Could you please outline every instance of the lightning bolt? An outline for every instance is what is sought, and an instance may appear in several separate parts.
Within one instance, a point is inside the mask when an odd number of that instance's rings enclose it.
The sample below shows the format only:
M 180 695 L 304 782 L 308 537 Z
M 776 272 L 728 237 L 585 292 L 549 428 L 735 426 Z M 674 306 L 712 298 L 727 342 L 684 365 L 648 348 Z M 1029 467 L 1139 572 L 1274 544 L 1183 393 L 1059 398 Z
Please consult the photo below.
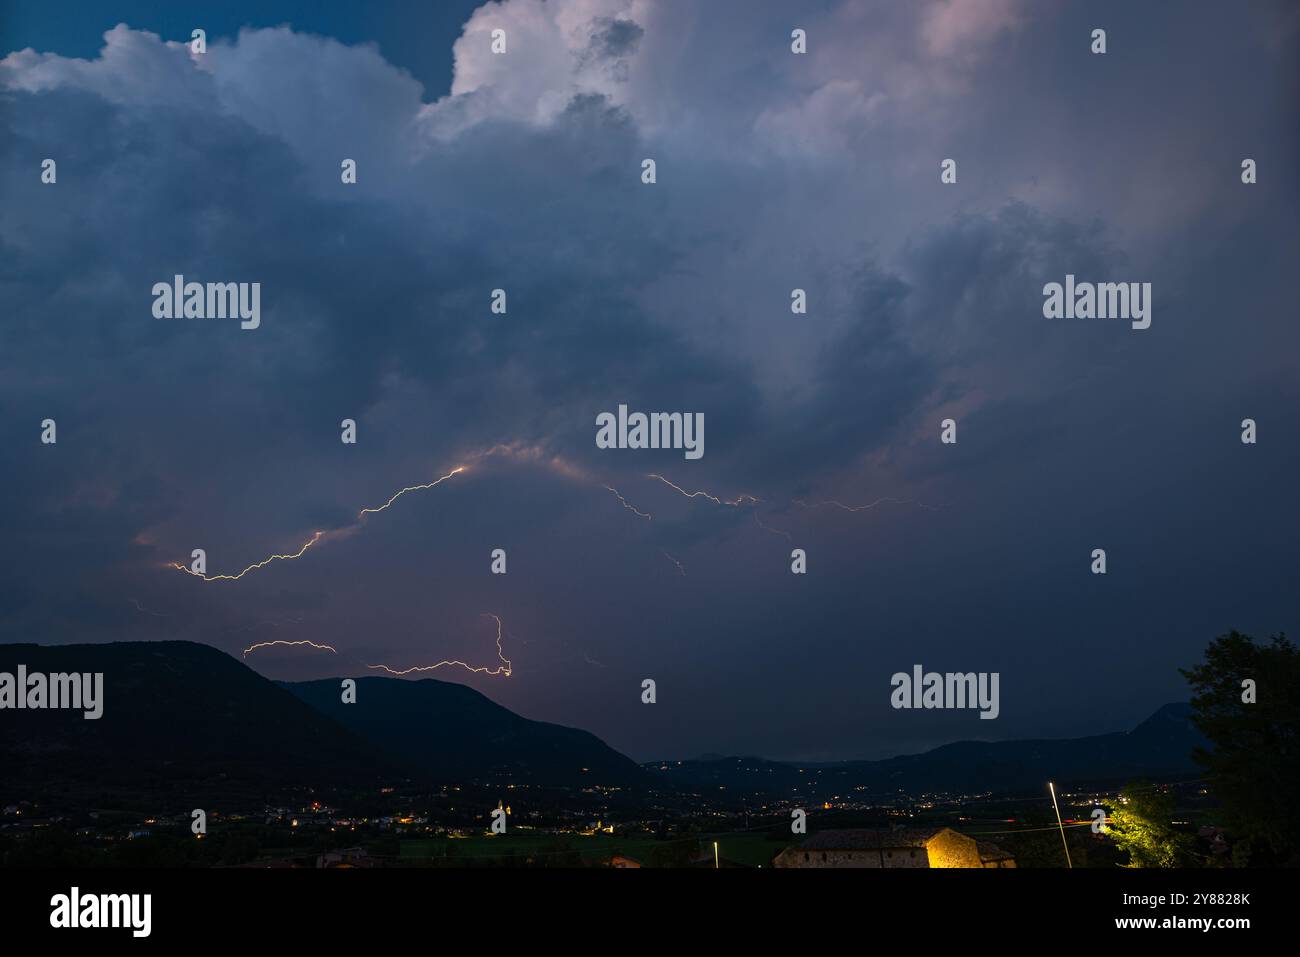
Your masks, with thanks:
M 385 504 L 377 508 L 363 508 L 357 515 L 359 520 L 368 514 L 382 512 L 391 506 L 399 498 L 408 492 L 431 489 L 456 475 L 466 471 L 466 466 L 458 466 L 445 475 L 430 483 L 406 487 L 393 494 Z
M 368 668 L 385 671 L 396 676 L 403 676 L 414 673 L 431 671 L 448 666 L 460 666 L 471 672 L 495 676 L 500 675 L 508 677 L 512 674 L 512 663 L 504 657 L 502 646 L 502 621 L 496 614 L 484 613 L 481 617 L 490 617 L 496 621 L 497 629 L 496 644 L 498 659 L 502 663 L 495 668 L 484 666 L 472 666 L 465 662 L 457 660 L 444 660 L 432 665 L 414 666 L 400 670 L 396 670 L 386 665 L 367 665 Z
M 296 553 L 288 554 L 275 554 L 259 562 L 249 565 L 237 574 L 208 575 L 194 571 L 188 567 L 176 562 L 171 562 L 169 566 L 206 581 L 235 581 L 240 579 L 250 572 L 264 567 L 275 561 L 296 559 L 302 556 L 310 547 L 318 542 L 325 533 L 317 530 L 313 535 Z
M 758 504 L 760 500 L 751 495 L 743 494 L 731 501 L 724 500 L 706 491 L 689 492 L 659 474 L 649 473 L 646 477 L 655 479 L 672 488 L 687 498 L 703 497 L 717 504 L 732 507 L 737 507 L 744 504 Z
M 774 528 L 765 524 L 759 516 L 756 509 L 753 513 L 755 520 L 759 527 L 771 533 L 785 537 L 787 540 L 792 541 L 792 536 L 789 532 Z
M 683 563 L 665 551 L 662 551 L 662 554 L 676 565 L 679 572 L 684 578 L 686 574 Z
M 243 651 L 243 657 L 247 657 L 250 652 L 263 648 L 275 646 L 298 646 L 307 645 L 318 650 L 322 650 L 337 654 L 337 650 L 332 646 L 325 644 L 320 644 L 307 640 L 298 640 L 292 641 L 277 640 L 273 641 L 256 643 Z
M 657 473 L 649 473 L 647 477 L 658 480 L 688 498 L 703 497 L 716 504 L 727 507 L 756 506 L 762 502 L 757 497 L 747 494 L 742 494 L 732 500 L 723 499 L 706 491 L 689 492 Z M 792 541 L 792 535 L 788 532 L 774 528 L 764 523 L 756 510 L 753 513 L 757 525 L 762 529 Z
M 274 554 L 263 560 L 249 565 L 237 574 L 217 574 L 211 575 L 197 572 L 178 562 L 169 563 L 168 567 L 176 569 L 206 582 L 225 581 L 236 581 L 253 571 L 261 569 L 276 561 L 289 561 L 298 559 L 310 548 L 328 534 L 332 536 L 342 536 L 354 531 L 362 525 L 368 515 L 386 510 L 399 498 L 409 492 L 431 489 L 467 470 L 468 466 L 459 466 L 432 482 L 405 487 L 396 492 L 381 506 L 373 508 L 363 508 L 357 514 L 356 520 L 350 525 L 329 532 L 315 531 L 310 539 L 301 546 L 296 553 Z
M 624 508 L 645 519 L 652 520 L 652 515 L 642 512 L 630 504 L 619 491 L 611 486 L 606 485 L 605 488 L 616 496 Z
M 942 507 L 914 501 L 887 497 L 883 497 L 864 505 L 849 505 L 833 500 L 814 503 L 808 503 L 801 500 L 794 500 L 794 504 L 804 508 L 811 509 L 823 507 L 835 507 L 850 512 L 858 512 L 872 509 L 884 504 L 909 505 L 914 505 L 920 508 L 937 511 Z
M 247 566 L 236 574 L 201 574 L 177 561 L 165 565 L 207 582 L 236 581 L 275 562 L 296 560 L 323 539 L 346 536 L 361 527 L 370 515 L 382 512 L 393 506 L 399 498 L 411 492 L 429 490 L 470 469 L 471 465 L 496 456 L 518 463 L 538 464 L 582 485 L 593 481 L 594 476 L 554 455 L 550 455 L 540 446 L 514 442 L 471 453 L 463 465 L 459 465 L 433 481 L 400 488 L 381 505 L 359 509 L 352 524 L 328 531 L 317 531 L 294 552 L 273 555 Z M 704 498 L 717 505 L 732 508 L 757 506 L 763 501 L 747 492 L 732 499 L 725 499 L 706 490 L 689 491 L 658 473 L 648 473 L 646 477 L 659 481 L 688 499 Z M 875 508 L 884 504 L 911 505 L 930 510 L 939 510 L 937 506 L 901 499 L 884 497 L 864 505 L 847 505 L 835 500 L 811 503 L 795 500 L 794 504 L 807 509 L 832 507 L 853 513 Z M 615 496 L 623 508 L 648 521 L 653 521 L 653 516 L 630 503 L 616 487 L 605 484 L 604 488 Z M 791 540 L 790 533 L 764 524 L 755 509 L 755 523 L 764 530 Z M 469 669 L 488 673 L 510 675 L 507 659 L 501 658 L 504 664 L 496 669 Z M 442 662 L 437 665 L 424 666 L 423 670 L 454 664 L 470 667 L 462 662 Z M 684 574 L 684 568 L 676 559 L 672 559 Z
M 936 511 L 943 507 L 931 505 L 917 501 L 887 497 L 883 497 L 864 505 L 848 505 L 834 500 L 812 503 L 801 500 L 793 500 L 794 504 L 809 509 L 824 507 L 834 507 L 851 512 L 858 512 L 875 508 L 883 504 L 914 505 L 920 508 Z M 646 477 L 658 480 L 688 498 L 703 497 L 716 504 L 729 507 L 736 507 L 761 504 L 761 500 L 749 494 L 741 494 L 735 499 L 727 500 L 703 490 L 690 492 L 657 473 L 649 473 Z M 764 529 L 789 538 L 789 533 L 766 526 L 755 513 L 756 522 Z
M 649 473 L 647 477 L 658 480 L 688 498 L 695 498 L 702 497 L 720 506 L 733 507 L 749 506 L 753 510 L 753 515 L 756 523 L 760 528 L 773 534 L 784 537 L 788 540 L 792 540 L 791 533 L 766 525 L 759 516 L 756 506 L 761 504 L 761 500 L 754 496 L 747 494 L 741 494 L 737 498 L 730 500 L 723 499 L 704 490 L 689 492 L 657 473 Z
M 166 615 L 152 611 L 142 605 L 142 603 L 137 599 L 130 599 L 130 600 L 135 609 L 141 613 L 156 617 L 167 617 Z

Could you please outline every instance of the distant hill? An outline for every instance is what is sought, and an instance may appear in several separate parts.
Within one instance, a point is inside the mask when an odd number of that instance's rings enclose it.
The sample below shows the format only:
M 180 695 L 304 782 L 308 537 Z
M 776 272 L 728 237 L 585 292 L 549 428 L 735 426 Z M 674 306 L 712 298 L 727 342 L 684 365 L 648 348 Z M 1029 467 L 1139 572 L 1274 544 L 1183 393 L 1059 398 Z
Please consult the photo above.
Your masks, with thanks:
M 509 781 L 570 787 L 645 784 L 650 778 L 642 768 L 585 731 L 524 719 L 465 686 L 433 680 L 409 681 L 379 677 L 358 678 L 358 704 L 342 705 L 339 678 L 300 683 L 277 683 L 264 678 L 228 654 L 201 643 L 170 641 L 41 646 L 33 644 L 0 645 L 0 672 L 15 673 L 21 663 L 29 673 L 104 672 L 104 714 L 97 720 L 86 720 L 80 710 L 5 710 L 0 713 L 0 800 L 28 799 L 35 793 L 65 796 L 72 804 L 96 800 L 162 807 L 178 801 L 261 794 L 317 786 L 359 790 L 402 777 L 429 784 Z
M 572 787 L 599 785 L 693 791 L 717 798 L 751 794 L 818 797 L 855 792 L 863 796 L 926 792 L 975 793 L 1040 789 L 1049 778 L 1062 785 L 1120 783 L 1136 777 L 1197 776 L 1190 751 L 1204 743 L 1191 724 L 1188 704 L 1166 705 L 1133 730 L 1074 739 L 953 743 L 924 753 L 882 760 L 800 765 L 753 758 L 711 758 L 638 765 L 586 731 L 522 718 L 467 686 L 429 679 L 410 681 L 377 676 L 358 678 L 358 702 L 342 704 L 339 678 L 297 683 L 272 683 L 226 653 L 202 644 L 176 641 L 42 646 L 31 644 L 0 645 L 0 672 L 13 673 L 21 663 L 31 672 L 104 672 L 104 717 L 85 721 L 80 711 L 0 711 L 0 799 L 26 799 L 36 792 L 87 802 L 108 794 L 158 806 L 233 793 L 243 796 L 316 786 L 361 789 L 400 777 L 423 783 L 494 784 L 505 782 Z
M 1207 744 L 1190 722 L 1190 704 L 1178 703 L 1163 706 L 1133 730 L 1072 739 L 953 743 L 919 754 L 874 761 L 859 761 L 824 764 L 797 764 L 744 757 L 647 763 L 663 781 L 715 794 L 724 787 L 729 792 L 821 796 L 856 791 L 863 796 L 944 791 L 951 793 L 1009 792 L 1041 788 L 1049 778 L 1061 785 L 1123 783 L 1137 777 L 1163 778 L 1200 773 L 1191 758 L 1193 748 Z
M 565 786 L 650 784 L 654 781 L 637 763 L 614 750 L 589 732 L 520 717 L 467 686 L 430 679 L 411 681 L 382 677 L 357 678 L 357 704 L 342 704 L 338 678 L 280 685 L 395 759 L 438 781 L 491 780 Z
M 169 794 L 196 796 L 286 785 L 364 784 L 366 777 L 383 769 L 372 746 L 225 653 L 204 644 L 177 641 L 40 646 L 33 644 L 0 644 L 0 672 L 14 673 L 20 663 L 31 673 L 103 672 L 103 716 L 87 721 L 80 710 L 3 710 L 0 716 L 0 791 L 13 797 L 25 797 L 25 789 L 130 791 L 157 798 Z

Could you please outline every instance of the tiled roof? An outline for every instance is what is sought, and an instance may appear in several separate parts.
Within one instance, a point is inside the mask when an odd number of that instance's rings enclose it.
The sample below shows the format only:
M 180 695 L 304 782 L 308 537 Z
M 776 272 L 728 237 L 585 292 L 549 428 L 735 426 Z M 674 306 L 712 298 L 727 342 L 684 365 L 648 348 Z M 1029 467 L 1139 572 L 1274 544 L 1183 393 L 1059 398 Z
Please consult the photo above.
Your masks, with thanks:
M 979 855 L 982 861 L 1013 859 L 1013 855 L 995 844 L 985 841 L 977 841 L 977 847 Z

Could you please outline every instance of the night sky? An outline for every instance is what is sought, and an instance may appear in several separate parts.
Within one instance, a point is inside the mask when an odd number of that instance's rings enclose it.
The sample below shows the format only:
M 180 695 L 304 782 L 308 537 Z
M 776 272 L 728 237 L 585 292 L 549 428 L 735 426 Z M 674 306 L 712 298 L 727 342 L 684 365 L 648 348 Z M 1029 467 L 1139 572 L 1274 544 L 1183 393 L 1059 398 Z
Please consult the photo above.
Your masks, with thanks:
M 272 679 L 305 679 L 454 660 L 496 667 L 495 613 L 510 676 L 437 669 L 525 716 L 586 728 L 638 760 L 718 753 L 819 760 L 904 754 L 952 740 L 1071 736 L 1126 729 L 1187 692 L 1180 674 L 1218 633 L 1300 631 L 1298 130 L 1300 11 L 1294 3 L 853 2 L 574 0 L 357 4 L 247 2 L 0 5 L 0 640 L 56 643 L 185 638 L 233 653 L 275 639 L 332 645 L 260 648 L 244 660 Z M 1001 715 L 891 709 L 890 675 L 913 668 L 1000 673 Z M 261 324 L 153 318 L 151 287 L 180 273 L 190 280 L 261 282 Z M 595 447 L 595 417 L 618 408 L 705 414 L 705 454 Z M 1152 323 L 1044 318 L 1042 287 L 1065 279 L 1153 283 Z M 297 560 L 277 560 L 234 581 L 204 581 L 169 566 L 204 547 L 212 575 L 296 551 L 318 531 L 326 533 Z M 357 512 L 460 467 L 467 470 L 358 521 Z M 492 548 L 507 550 L 508 574 L 490 574 Z M 807 550 L 808 574 L 790 573 L 793 547 Z M 490 53 L 491 29 L 507 30 L 507 54 Z M 1107 550 L 1107 575 L 1090 573 L 1092 549 Z M 358 161 L 357 184 L 340 183 L 342 159 Z M 807 30 L 808 54 L 790 52 L 792 29 Z M 793 288 L 807 290 L 808 314 L 791 314 Z M 940 443 L 942 419 L 957 420 L 957 444 Z M 1258 183 L 1241 183 L 1242 158 L 1257 160 Z M 342 419 L 358 421 L 357 444 L 340 442 Z M 208 31 L 205 55 L 187 47 L 194 27 Z M 507 314 L 490 312 L 492 289 L 508 292 Z M 658 703 L 641 703 L 642 679 L 656 679 Z M 957 160 L 957 183 L 939 182 L 944 158 Z M 44 158 L 57 160 L 57 184 L 40 182 Z M 1258 444 L 1240 441 L 1246 417 L 1258 421 Z M 57 445 L 40 442 L 45 418 L 57 421 Z M 1089 52 L 1096 27 L 1107 30 L 1107 53 Z M 640 182 L 645 157 L 657 161 L 657 183 Z

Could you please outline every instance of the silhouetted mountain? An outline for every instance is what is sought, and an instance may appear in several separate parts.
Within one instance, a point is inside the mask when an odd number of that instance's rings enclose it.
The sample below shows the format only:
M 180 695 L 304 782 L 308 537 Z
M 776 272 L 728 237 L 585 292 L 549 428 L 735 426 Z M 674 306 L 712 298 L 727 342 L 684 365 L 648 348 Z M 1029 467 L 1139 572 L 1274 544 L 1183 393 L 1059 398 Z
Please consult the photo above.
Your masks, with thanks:
M 112 795 L 114 800 L 169 806 L 168 796 L 190 800 L 322 786 L 360 789 L 401 778 L 428 783 L 514 782 L 575 787 L 647 783 L 643 769 L 587 732 L 519 717 L 466 686 L 432 680 L 410 681 L 377 677 L 358 678 L 358 704 L 341 703 L 341 678 L 301 683 L 275 683 L 225 653 L 203 644 L 177 641 L 40 646 L 33 644 L 0 645 L 0 671 L 14 674 L 21 663 L 30 674 L 103 672 L 103 716 L 87 721 L 82 710 L 4 710 L 0 715 L 0 797 L 27 798 L 31 794 Z
M 993 742 L 959 741 L 919 754 L 874 761 L 807 764 L 774 762 L 748 756 L 702 761 L 656 762 L 645 765 L 666 781 L 716 794 L 719 788 L 742 793 L 824 796 L 856 792 L 861 796 L 882 796 L 902 792 L 913 795 L 931 792 L 967 794 L 991 791 L 1000 793 L 1041 788 L 1049 778 L 1062 785 L 1122 783 L 1138 777 L 1162 778 L 1199 773 L 1191 757 L 1192 749 L 1206 743 L 1190 722 L 1190 704 L 1180 703 L 1163 706 L 1131 731 L 1070 739 Z
M 648 774 L 638 765 L 586 731 L 522 718 L 467 686 L 430 679 L 411 681 L 381 677 L 357 678 L 357 704 L 342 704 L 338 679 L 294 683 L 286 682 L 281 685 L 313 707 L 372 743 L 378 749 L 434 780 L 449 782 L 503 780 L 524 783 L 571 786 L 648 784 Z
M 1039 788 L 1050 778 L 1062 785 L 1119 783 L 1138 777 L 1196 776 L 1190 751 L 1204 742 L 1191 724 L 1188 704 L 1166 705 L 1132 731 L 1073 739 L 952 743 L 925 753 L 882 760 L 798 765 L 750 757 L 636 764 L 587 732 L 520 717 L 464 685 L 427 679 L 359 678 L 357 704 L 342 704 L 339 678 L 297 683 L 272 683 L 222 651 L 191 642 L 128 642 L 58 646 L 0 645 L 0 672 L 14 673 L 20 663 L 31 673 L 104 672 L 104 717 L 87 721 L 78 710 L 6 710 L 0 713 L 0 798 L 23 799 L 36 792 L 87 799 L 94 794 L 128 795 L 162 806 L 218 795 L 322 786 L 358 789 L 404 777 L 424 783 L 519 783 L 575 787 L 606 785 L 696 790 L 717 797 L 750 793 L 803 796 L 1005 792 Z
M 14 674 L 21 663 L 30 673 L 103 673 L 103 716 L 88 721 L 79 710 L 5 710 L 0 713 L 0 765 L 5 792 L 20 796 L 24 788 L 127 791 L 154 797 L 188 793 L 191 801 L 219 791 L 342 783 L 364 785 L 366 776 L 381 770 L 372 746 L 223 652 L 203 644 L 180 641 L 41 646 L 33 644 L 0 644 L 0 671 Z

